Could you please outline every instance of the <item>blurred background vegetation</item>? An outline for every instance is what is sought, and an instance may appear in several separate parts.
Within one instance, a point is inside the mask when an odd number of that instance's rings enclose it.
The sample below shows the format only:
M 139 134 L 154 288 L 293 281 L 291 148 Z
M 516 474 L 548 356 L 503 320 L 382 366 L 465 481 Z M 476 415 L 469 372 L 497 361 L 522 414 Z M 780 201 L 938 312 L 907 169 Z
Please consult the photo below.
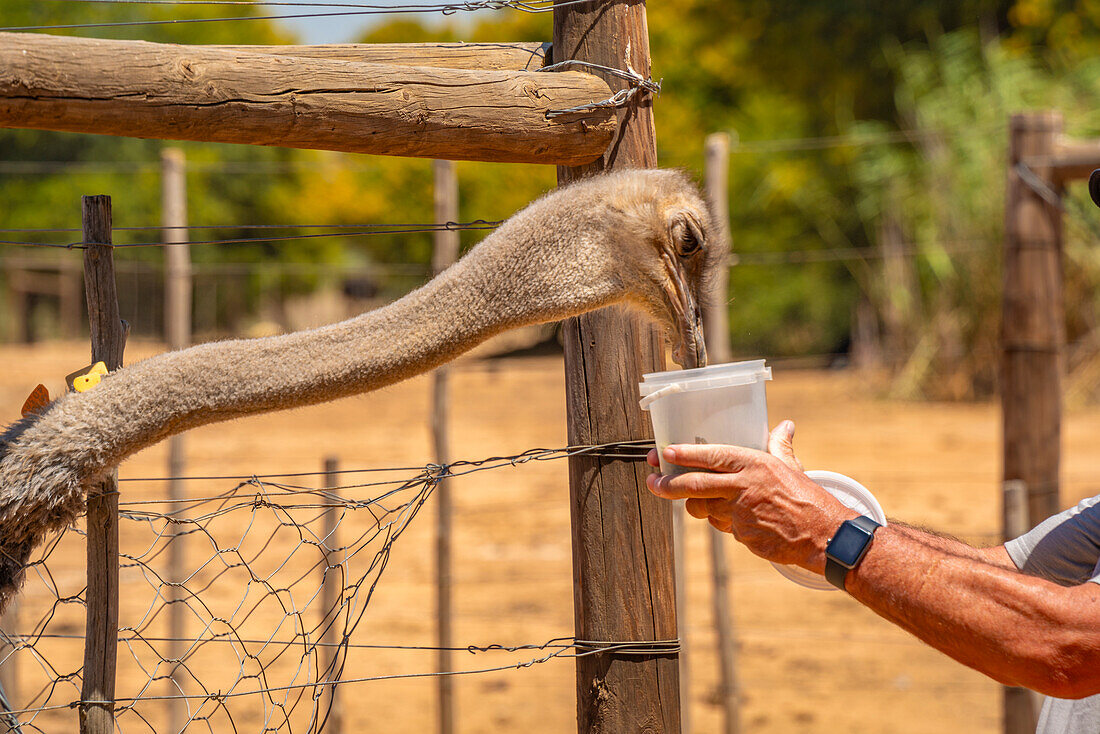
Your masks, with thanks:
M 731 271 L 731 334 L 736 354 L 843 364 L 854 355 L 887 371 L 895 395 L 963 399 L 987 397 L 996 390 L 1007 115 L 1042 107 L 1062 110 L 1070 135 L 1100 136 L 1100 0 L 913 0 L 893 4 L 853 0 L 663 0 L 648 5 L 655 76 L 664 80 L 655 108 L 661 164 L 701 172 L 704 137 L 719 130 L 731 133 L 730 208 L 737 264 Z M 160 218 L 159 149 L 174 144 L 186 151 L 191 224 L 432 222 L 430 161 L 6 130 L 0 132 L 0 227 L 78 227 L 80 194 L 113 193 L 116 226 L 156 225 Z M 358 267 L 371 275 L 359 290 L 373 298 L 390 298 L 426 277 L 431 235 L 390 235 L 192 248 L 199 274 L 211 273 L 208 288 L 197 282 L 196 323 L 201 335 L 241 332 L 278 313 L 282 299 L 340 285 L 337 275 Z M 1083 206 L 1067 212 L 1067 300 L 1071 371 L 1091 375 L 1100 357 L 1097 323 L 1100 277 L 1097 223 Z M 550 40 L 551 15 L 501 11 L 450 19 L 391 16 L 357 39 L 364 42 Z M 504 218 L 555 184 L 551 166 L 458 163 L 462 220 Z M 136 6 L 5 0 L 0 25 L 13 26 L 265 13 L 263 8 Z M 297 39 L 278 21 L 251 21 L 51 31 L 61 33 L 188 43 L 286 43 Z M 153 279 L 136 288 L 129 309 L 150 315 L 139 334 L 157 330 L 158 295 Z M 163 254 L 151 247 L 119 253 L 135 272 L 155 272 Z M 121 231 L 117 241 L 142 241 L 159 234 Z M 45 306 L 38 332 L 60 328 Z M 217 238 L 256 235 L 231 228 L 215 230 Z M 29 251 L 5 247 L 0 256 L 27 258 Z M 472 245 L 482 233 L 465 232 L 462 242 Z M 15 338 L 10 323 L 0 337 Z

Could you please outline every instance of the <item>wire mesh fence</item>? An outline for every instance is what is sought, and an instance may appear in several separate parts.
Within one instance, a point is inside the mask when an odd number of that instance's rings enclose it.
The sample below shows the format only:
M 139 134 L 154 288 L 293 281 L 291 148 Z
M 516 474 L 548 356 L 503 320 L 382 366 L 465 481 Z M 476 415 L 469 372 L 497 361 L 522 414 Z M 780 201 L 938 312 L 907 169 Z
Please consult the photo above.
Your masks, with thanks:
M 384 648 L 430 650 L 424 645 L 374 645 L 355 636 L 388 563 L 392 549 L 443 478 L 585 453 L 612 459 L 638 459 L 651 444 L 641 441 L 613 445 L 531 450 L 518 454 L 449 464 L 270 477 L 192 477 L 193 490 L 177 502 L 161 497 L 162 478 L 124 480 L 120 505 L 120 587 L 117 722 L 122 731 L 320 731 L 326 723 L 334 685 L 386 679 L 499 671 L 612 649 L 619 654 L 676 653 L 679 641 L 577 641 L 569 638 L 519 645 L 494 644 L 456 648 L 469 652 L 520 653 L 519 660 L 454 671 L 371 674 L 370 652 Z M 10 730 L 50 732 L 69 729 L 80 701 L 85 616 L 84 531 L 79 524 L 53 537 L 30 562 L 17 613 L 6 619 L 0 668 L 7 681 L 5 722 Z M 183 565 L 172 570 L 169 550 L 183 544 Z

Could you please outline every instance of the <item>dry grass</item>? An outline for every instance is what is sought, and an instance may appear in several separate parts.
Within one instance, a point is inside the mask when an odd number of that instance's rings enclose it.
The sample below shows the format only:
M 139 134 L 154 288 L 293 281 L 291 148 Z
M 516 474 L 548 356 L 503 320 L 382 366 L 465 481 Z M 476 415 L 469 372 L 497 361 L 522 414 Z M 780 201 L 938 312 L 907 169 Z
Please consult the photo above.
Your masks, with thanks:
M 999 729 L 1000 709 L 998 686 L 916 642 L 838 593 L 809 592 L 794 586 L 731 541 L 729 545 L 746 729 L 754 734 L 851 730 L 885 732 L 992 732 Z M 798 423 L 797 447 L 805 466 L 849 473 L 874 491 L 890 515 L 979 541 L 993 539 L 999 526 L 999 411 L 995 405 L 945 405 L 884 402 L 863 394 L 864 380 L 845 372 L 791 372 L 778 369 L 768 394 L 773 423 L 788 416 Z M 456 640 L 464 644 L 541 642 L 572 631 L 570 540 L 565 463 L 546 462 L 482 473 L 455 482 Z M 234 474 L 317 471 L 325 455 L 337 455 L 345 468 L 420 465 L 431 459 L 428 425 L 430 380 L 420 378 L 370 395 L 313 408 L 208 427 L 188 434 L 189 474 Z M 565 443 L 562 369 L 558 358 L 529 358 L 502 362 L 461 362 L 452 379 L 454 457 L 475 458 Z M 460 732 L 571 732 L 575 728 L 572 662 L 554 661 L 533 668 L 456 679 Z M 399 542 L 355 639 L 359 643 L 430 644 L 433 639 L 432 508 L 431 502 Z M 716 679 L 704 526 L 689 524 L 687 635 L 690 644 L 691 712 L 696 732 L 718 731 L 720 714 L 713 701 Z M 434 681 L 424 679 L 349 684 L 342 687 L 348 731 L 424 732 L 433 730 Z M 87 355 L 86 345 L 65 344 L 0 350 L 7 371 L 0 385 L 0 415 L 11 419 L 34 384 L 43 380 L 53 392 Z M 1068 415 L 1064 503 L 1100 491 L 1100 409 Z M 425 653 L 382 650 L 351 653 L 344 677 L 431 670 L 432 657 Z M 83 550 L 79 536 L 71 535 L 51 558 L 51 569 L 68 588 L 82 586 Z M 158 445 L 123 465 L 121 476 L 159 476 L 165 472 L 166 451 Z M 149 605 L 150 586 L 123 573 L 123 625 Z M 133 696 L 148 679 L 122 647 L 118 694 Z M 49 657 L 65 673 L 79 666 L 80 640 L 51 642 Z M 19 657 L 20 697 L 43 684 L 42 668 L 28 657 Z M 235 722 L 240 731 L 257 731 L 260 715 L 238 699 Z M 50 623 L 75 634 L 83 631 L 82 608 L 73 607 Z M 71 730 L 76 713 L 68 711 L 36 720 L 45 730 Z M 160 494 L 162 486 L 123 484 L 124 500 Z M 240 597 L 240 589 L 214 586 L 207 592 L 212 606 Z M 280 620 L 280 612 L 258 612 L 250 623 L 257 633 Z M 24 625 L 45 593 L 32 583 L 26 593 Z M 478 667 L 501 658 L 461 654 L 455 661 L 460 667 Z M 131 361 L 156 349 L 139 343 L 129 348 Z M 145 731 L 136 716 L 121 720 L 125 731 Z M 141 538 L 123 533 L 123 549 L 133 551 Z M 72 687 L 59 689 L 59 702 L 75 699 Z M 142 707 L 155 720 L 158 703 Z

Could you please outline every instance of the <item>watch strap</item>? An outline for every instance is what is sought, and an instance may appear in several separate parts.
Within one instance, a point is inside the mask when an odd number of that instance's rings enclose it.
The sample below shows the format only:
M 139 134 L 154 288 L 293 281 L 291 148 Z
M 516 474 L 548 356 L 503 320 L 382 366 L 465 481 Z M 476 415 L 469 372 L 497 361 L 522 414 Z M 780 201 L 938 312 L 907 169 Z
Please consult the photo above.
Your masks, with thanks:
M 827 557 L 824 575 L 828 582 L 842 591 L 846 590 L 845 581 L 849 569 L 832 559 Z
M 825 570 L 824 574 L 827 581 L 842 591 L 846 591 L 845 581 L 848 571 L 855 567 L 854 565 L 850 568 L 842 564 L 828 555 L 827 550 Z M 869 517 L 861 515 L 844 522 L 850 523 L 867 532 L 869 536 L 856 564 L 860 561 L 873 540 L 874 533 L 881 525 Z

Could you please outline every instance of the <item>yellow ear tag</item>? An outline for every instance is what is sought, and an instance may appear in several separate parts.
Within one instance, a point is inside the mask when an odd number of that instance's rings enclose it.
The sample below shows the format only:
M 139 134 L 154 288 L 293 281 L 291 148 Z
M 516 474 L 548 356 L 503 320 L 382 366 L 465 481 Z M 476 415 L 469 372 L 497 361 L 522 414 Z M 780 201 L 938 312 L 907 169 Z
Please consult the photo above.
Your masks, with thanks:
M 96 386 L 100 381 L 102 377 L 108 373 L 104 363 L 101 361 L 94 364 L 91 368 L 88 373 L 75 377 L 72 382 L 74 389 L 78 392 L 85 392 Z

